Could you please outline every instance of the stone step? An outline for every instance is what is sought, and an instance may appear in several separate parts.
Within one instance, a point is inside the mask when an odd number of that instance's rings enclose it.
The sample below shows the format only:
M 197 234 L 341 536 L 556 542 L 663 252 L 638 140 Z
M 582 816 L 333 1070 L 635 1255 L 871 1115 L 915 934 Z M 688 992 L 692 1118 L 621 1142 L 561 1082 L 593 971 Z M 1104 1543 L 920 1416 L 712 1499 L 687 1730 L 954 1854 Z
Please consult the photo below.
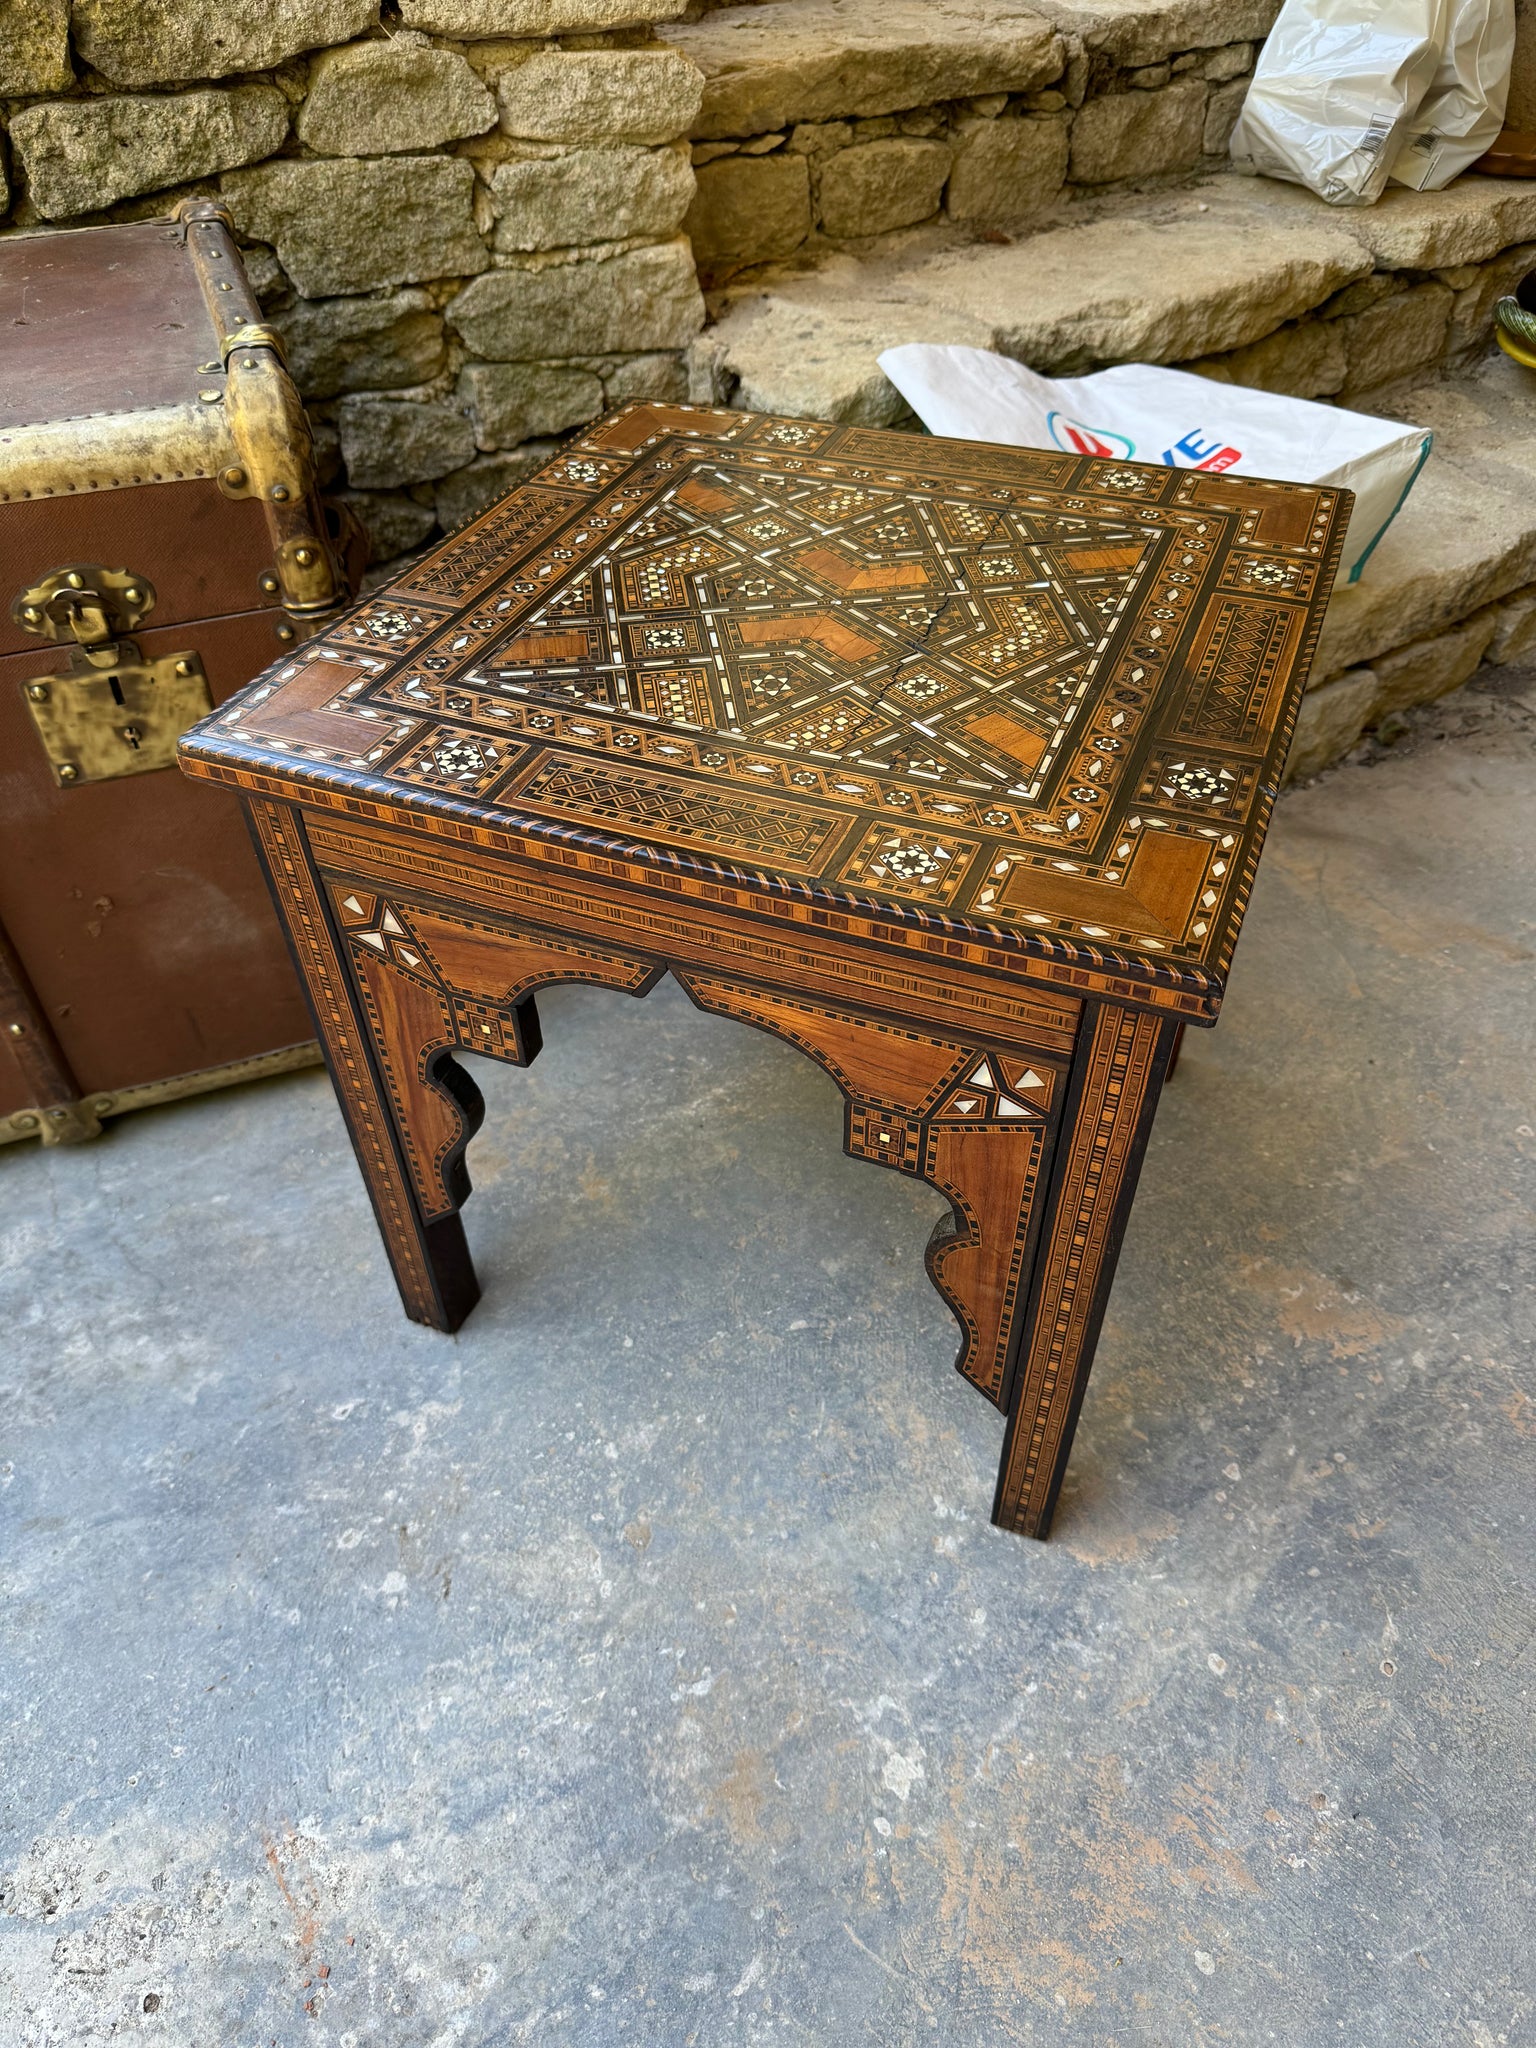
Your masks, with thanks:
M 1256 47 L 1273 19 L 1279 0 L 877 0 L 770 0 L 724 8 L 661 33 L 705 72 L 705 92 L 694 134 L 698 192 L 687 225 L 707 283 L 807 246 L 818 250 L 936 218 L 1009 226 L 1037 219 L 1066 194 L 1184 173 L 1224 153 Z
M 1474 358 L 1487 342 L 1494 299 L 1536 262 L 1536 181 L 1464 178 L 1440 194 L 1394 189 L 1373 209 L 1330 209 L 1297 187 L 1226 173 L 1181 191 L 1121 200 L 1002 246 L 922 229 L 860 259 L 842 254 L 816 268 L 780 270 L 726 296 L 696 350 L 698 394 L 753 409 L 875 424 L 899 424 L 907 410 L 877 366 L 881 350 L 901 342 L 950 342 L 995 349 L 1050 374 L 1073 374 L 1128 360 L 1176 363 L 1228 381 L 1349 402 L 1401 379 Z
M 1465 374 L 1397 393 L 1382 410 L 1434 431 L 1432 456 L 1358 583 L 1336 592 L 1325 622 L 1288 766 L 1288 780 L 1311 776 L 1343 755 L 1387 714 L 1440 696 L 1468 681 L 1480 663 L 1536 660 L 1536 376 L 1495 351 Z

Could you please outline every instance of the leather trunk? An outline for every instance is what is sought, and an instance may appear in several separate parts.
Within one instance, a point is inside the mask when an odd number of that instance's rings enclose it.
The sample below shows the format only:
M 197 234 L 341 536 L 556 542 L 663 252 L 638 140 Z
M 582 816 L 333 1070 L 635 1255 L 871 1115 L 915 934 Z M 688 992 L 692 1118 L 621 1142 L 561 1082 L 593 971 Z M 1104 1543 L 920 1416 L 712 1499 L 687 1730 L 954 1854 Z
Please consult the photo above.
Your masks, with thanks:
M 326 526 L 303 407 L 244 275 L 226 218 L 209 202 L 188 202 L 174 219 L 0 238 L 0 1140 L 38 1136 L 51 1144 L 94 1135 L 105 1115 L 318 1059 L 307 1010 L 238 811 L 191 785 L 173 765 L 176 732 L 234 692 L 345 601 L 350 552 Z

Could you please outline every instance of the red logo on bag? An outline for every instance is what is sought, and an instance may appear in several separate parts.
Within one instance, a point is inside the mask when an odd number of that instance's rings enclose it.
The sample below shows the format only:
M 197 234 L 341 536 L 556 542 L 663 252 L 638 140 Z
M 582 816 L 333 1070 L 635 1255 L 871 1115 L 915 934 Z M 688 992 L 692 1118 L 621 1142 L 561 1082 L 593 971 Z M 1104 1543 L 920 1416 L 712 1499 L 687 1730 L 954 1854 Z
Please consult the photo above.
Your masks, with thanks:
M 1105 430 L 1095 430 L 1054 410 L 1048 417 L 1048 428 L 1057 446 L 1068 452 L 1101 458 L 1128 459 L 1135 454 L 1135 443 L 1124 436 Z

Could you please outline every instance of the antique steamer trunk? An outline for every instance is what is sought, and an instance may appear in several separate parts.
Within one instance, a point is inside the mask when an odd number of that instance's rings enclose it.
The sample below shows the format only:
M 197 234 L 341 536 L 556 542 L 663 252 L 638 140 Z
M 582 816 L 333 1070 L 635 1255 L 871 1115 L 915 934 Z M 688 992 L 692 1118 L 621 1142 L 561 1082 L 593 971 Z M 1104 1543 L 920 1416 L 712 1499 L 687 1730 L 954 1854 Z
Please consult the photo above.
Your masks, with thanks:
M 210 804 L 174 768 L 176 736 L 311 630 L 346 596 L 343 565 L 316 491 L 310 433 L 295 389 L 245 278 L 226 218 L 209 202 L 185 202 L 175 218 L 0 239 L 0 1077 L 0 1140 L 38 1136 L 50 1144 L 95 1135 L 102 1116 L 317 1058 L 304 1002 L 235 807 Z

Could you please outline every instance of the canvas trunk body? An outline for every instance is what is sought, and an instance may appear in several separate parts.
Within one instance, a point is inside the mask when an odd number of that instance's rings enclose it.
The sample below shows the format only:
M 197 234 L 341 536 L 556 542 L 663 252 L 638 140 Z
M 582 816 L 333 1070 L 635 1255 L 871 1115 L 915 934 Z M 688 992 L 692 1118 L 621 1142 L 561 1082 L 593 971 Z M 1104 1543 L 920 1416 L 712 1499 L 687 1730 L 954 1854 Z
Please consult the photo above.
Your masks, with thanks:
M 101 1116 L 314 1058 L 311 1024 L 247 838 L 231 807 L 207 802 L 174 768 L 175 735 L 301 639 L 346 597 L 344 565 L 315 488 L 310 432 L 275 336 L 263 326 L 225 219 L 209 202 L 187 202 L 175 218 L 0 240 L 0 1046 L 0 1140 L 37 1136 L 54 1143 L 94 1134 Z

